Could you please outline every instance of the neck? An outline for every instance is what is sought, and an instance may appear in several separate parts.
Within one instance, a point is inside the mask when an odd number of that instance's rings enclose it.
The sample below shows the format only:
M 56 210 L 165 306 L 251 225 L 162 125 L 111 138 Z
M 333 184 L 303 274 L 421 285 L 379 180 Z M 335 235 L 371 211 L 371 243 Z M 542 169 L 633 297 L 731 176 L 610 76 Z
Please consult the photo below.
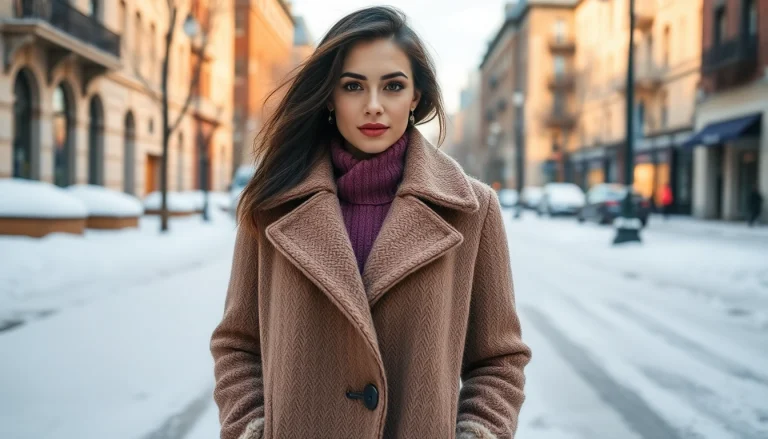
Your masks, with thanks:
M 368 153 L 357 148 L 348 141 L 344 140 L 342 144 L 345 150 L 349 152 L 355 159 L 360 160 L 366 160 L 372 158 L 378 154 Z

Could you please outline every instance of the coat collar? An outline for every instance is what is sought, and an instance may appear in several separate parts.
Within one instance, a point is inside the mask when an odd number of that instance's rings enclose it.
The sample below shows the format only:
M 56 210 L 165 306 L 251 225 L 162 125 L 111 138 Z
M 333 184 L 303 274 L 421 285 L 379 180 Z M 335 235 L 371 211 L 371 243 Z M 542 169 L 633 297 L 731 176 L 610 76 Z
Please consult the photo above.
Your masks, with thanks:
M 460 166 L 452 159 L 430 144 L 416 128 L 410 130 L 402 181 L 397 192 L 398 197 L 411 195 L 440 206 L 465 212 L 475 212 L 479 207 L 479 203 L 472 187 Z M 265 204 L 265 208 L 269 209 L 299 198 L 304 198 L 321 191 L 326 191 L 336 194 L 337 190 L 330 154 L 324 154 L 312 167 L 306 178 L 292 188 L 274 197 Z
M 355 255 L 350 242 L 337 196 L 331 161 L 329 157 L 316 163 L 307 177 L 298 185 L 275 198 L 267 205 L 274 207 L 292 200 L 310 197 L 299 206 L 285 214 L 267 227 L 264 233 L 273 246 L 325 294 L 337 307 L 368 342 L 375 354 L 380 355 L 370 309 L 394 286 L 407 276 L 440 257 L 463 242 L 464 236 L 427 204 L 429 203 L 464 212 L 476 212 L 479 208 L 479 203 L 470 183 L 458 164 L 428 143 L 417 131 L 413 130 L 410 138 L 402 182 L 368 258 L 363 273 L 359 273 Z

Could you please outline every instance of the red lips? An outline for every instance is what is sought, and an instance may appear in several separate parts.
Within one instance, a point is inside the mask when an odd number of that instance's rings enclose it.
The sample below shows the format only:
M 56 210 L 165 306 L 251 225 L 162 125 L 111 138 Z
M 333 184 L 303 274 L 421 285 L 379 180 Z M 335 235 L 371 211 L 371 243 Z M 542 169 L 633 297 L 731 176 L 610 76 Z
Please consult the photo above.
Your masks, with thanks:
M 359 130 L 365 135 L 369 137 L 376 137 L 380 136 L 386 132 L 390 128 L 384 124 L 376 123 L 368 123 L 358 127 Z

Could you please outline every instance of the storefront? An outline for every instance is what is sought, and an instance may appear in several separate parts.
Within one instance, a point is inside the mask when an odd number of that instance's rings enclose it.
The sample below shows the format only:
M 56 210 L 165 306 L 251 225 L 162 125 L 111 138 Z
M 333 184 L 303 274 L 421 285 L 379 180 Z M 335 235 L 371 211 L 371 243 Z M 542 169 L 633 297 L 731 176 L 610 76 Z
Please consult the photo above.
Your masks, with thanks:
M 749 212 L 748 198 L 750 194 L 759 184 L 762 135 L 762 113 L 751 113 L 726 120 L 713 121 L 706 125 L 686 142 L 687 147 L 699 154 L 697 161 L 697 181 L 701 184 L 700 207 L 699 216 L 731 220 L 741 220 L 747 217 Z
M 692 155 L 690 150 L 682 146 L 692 133 L 689 129 L 685 129 L 648 137 L 638 140 L 635 153 L 634 186 L 636 190 L 644 196 L 652 200 L 655 206 L 661 206 L 661 198 L 662 190 L 666 185 L 670 186 L 673 196 L 672 212 L 680 214 L 690 214 L 691 210 L 692 186 Z

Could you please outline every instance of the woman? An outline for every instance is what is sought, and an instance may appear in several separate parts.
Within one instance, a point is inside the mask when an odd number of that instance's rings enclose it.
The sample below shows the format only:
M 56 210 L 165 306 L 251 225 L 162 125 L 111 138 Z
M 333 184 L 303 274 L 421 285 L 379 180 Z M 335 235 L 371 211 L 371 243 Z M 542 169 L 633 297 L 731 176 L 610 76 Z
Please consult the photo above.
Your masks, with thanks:
M 237 211 L 240 224 L 223 319 L 212 335 L 211 349 L 215 360 L 216 389 L 223 439 L 285 438 L 414 439 L 437 438 L 512 439 L 523 398 L 524 368 L 531 354 L 522 340 L 513 297 L 508 251 L 498 199 L 490 188 L 465 176 L 458 165 L 423 139 L 414 125 L 438 117 L 442 127 L 444 112 L 433 65 L 422 44 L 398 10 L 378 7 L 355 12 L 338 22 L 299 70 L 261 135 L 257 156 L 260 167 L 244 191 Z

